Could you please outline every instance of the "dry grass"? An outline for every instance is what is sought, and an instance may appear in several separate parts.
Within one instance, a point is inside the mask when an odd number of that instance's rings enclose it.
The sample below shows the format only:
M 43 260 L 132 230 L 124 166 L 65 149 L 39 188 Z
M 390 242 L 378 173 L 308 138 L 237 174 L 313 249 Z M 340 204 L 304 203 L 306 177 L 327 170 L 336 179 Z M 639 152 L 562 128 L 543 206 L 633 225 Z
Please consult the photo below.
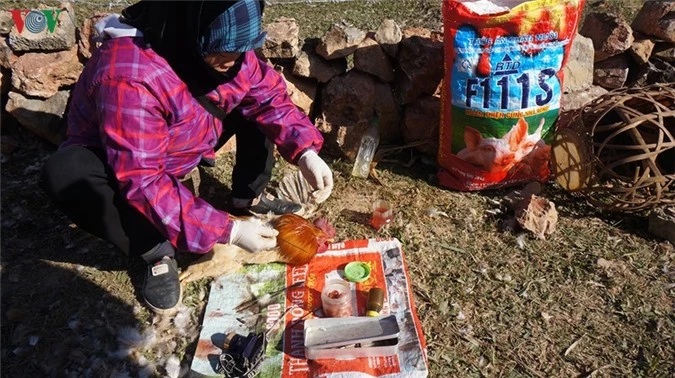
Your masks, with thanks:
M 414 287 L 415 299 L 429 347 L 430 377 L 572 377 L 668 377 L 674 370 L 673 268 L 674 246 L 648 238 L 642 217 L 614 218 L 600 215 L 557 190 L 553 184 L 545 186 L 545 195 L 556 202 L 562 215 L 557 231 L 544 241 L 526 237 L 524 249 L 518 248 L 517 234 L 501 231 L 503 192 L 457 193 L 433 185 L 434 167 L 417 158 L 408 168 L 409 153 L 402 153 L 397 163 L 379 164 L 377 173 L 382 184 L 350 177 L 350 165 L 341 161 L 331 161 L 336 177 L 335 193 L 321 210 L 335 225 L 340 240 L 380 236 L 397 238 L 403 242 Z M 37 190 L 37 168 L 52 151 L 29 137 L 2 170 L 2 240 L 3 376 L 33 376 L 50 371 L 72 371 L 83 377 L 94 360 L 103 372 L 138 370 L 138 357 L 111 358 L 120 345 L 117 339 L 123 327 L 160 330 L 165 348 L 155 343 L 142 352 L 146 359 L 158 364 L 159 372 L 172 354 L 189 366 L 197 332 L 180 332 L 166 319 L 154 317 L 138 304 L 124 259 L 104 243 L 73 227 Z M 219 158 L 218 167 L 203 171 L 202 193 L 213 203 L 222 203 L 227 192 L 232 155 Z M 395 221 L 377 234 L 367 225 L 370 203 L 377 198 L 390 199 L 395 205 Z M 184 303 L 190 311 L 191 328 L 199 324 L 208 288 L 207 279 L 187 286 Z M 289 166 L 281 162 L 274 175 L 278 178 Z M 31 347 L 31 336 L 38 336 L 38 343 Z M 75 319 L 80 328 L 71 327 Z
M 344 222 L 344 213 L 365 212 L 374 197 L 383 197 L 397 202 L 396 221 L 385 234 L 403 240 L 414 284 L 418 309 L 429 344 L 432 376 L 541 376 L 545 377 L 594 376 L 667 376 L 675 367 L 668 356 L 673 352 L 672 292 L 666 288 L 672 278 L 665 271 L 674 257 L 672 245 L 652 241 L 638 230 L 644 227 L 642 218 L 628 218 L 616 225 L 592 213 L 571 216 L 565 206 L 576 207 L 573 201 L 564 205 L 558 231 L 547 240 L 536 240 L 528 237 L 524 249 L 518 248 L 515 235 L 500 231 L 500 217 L 490 214 L 495 210 L 502 210 L 501 193 L 475 194 L 449 192 L 419 179 L 419 170 L 426 170 L 418 164 L 407 170 L 395 165 L 380 172 L 381 186 L 347 177 L 348 166 L 337 166 L 341 173 L 336 196 L 327 210 L 338 226 L 338 234 L 344 237 L 372 236 L 372 231 L 362 225 Z M 559 205 L 570 200 L 548 185 L 547 196 L 558 200 Z M 449 216 L 428 217 L 431 208 L 444 212 Z M 610 261 L 610 267 L 597 266 L 600 258 Z
M 644 0 L 593 0 L 589 1 L 587 0 L 584 14 L 586 14 L 591 11 L 596 11 L 609 12 L 620 16 L 625 20 L 631 21 L 639 10 L 644 2 Z

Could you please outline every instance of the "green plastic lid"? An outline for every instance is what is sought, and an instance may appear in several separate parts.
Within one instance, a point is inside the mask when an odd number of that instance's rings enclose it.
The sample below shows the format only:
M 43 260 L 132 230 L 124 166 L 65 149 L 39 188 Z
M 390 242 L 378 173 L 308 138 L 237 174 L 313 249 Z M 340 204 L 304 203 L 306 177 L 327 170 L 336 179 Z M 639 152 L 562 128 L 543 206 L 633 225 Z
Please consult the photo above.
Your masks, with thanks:
M 348 281 L 353 282 L 362 282 L 368 279 L 371 271 L 369 265 L 363 262 L 359 261 L 355 261 L 347 264 L 344 270 L 345 277 Z

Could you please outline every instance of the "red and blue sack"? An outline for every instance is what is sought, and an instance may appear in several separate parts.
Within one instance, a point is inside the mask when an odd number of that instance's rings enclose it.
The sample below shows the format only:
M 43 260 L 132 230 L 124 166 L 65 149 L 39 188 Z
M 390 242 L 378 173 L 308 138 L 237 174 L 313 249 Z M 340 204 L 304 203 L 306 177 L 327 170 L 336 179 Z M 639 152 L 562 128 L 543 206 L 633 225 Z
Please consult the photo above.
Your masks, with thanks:
M 445 72 L 443 88 L 438 161 L 440 168 L 438 175 L 440 185 L 457 190 L 478 190 L 501 187 L 531 181 L 545 182 L 550 174 L 549 162 L 550 146 L 559 112 L 563 83 L 563 71 L 577 28 L 584 0 L 486 1 L 471 1 L 443 0 L 445 59 Z

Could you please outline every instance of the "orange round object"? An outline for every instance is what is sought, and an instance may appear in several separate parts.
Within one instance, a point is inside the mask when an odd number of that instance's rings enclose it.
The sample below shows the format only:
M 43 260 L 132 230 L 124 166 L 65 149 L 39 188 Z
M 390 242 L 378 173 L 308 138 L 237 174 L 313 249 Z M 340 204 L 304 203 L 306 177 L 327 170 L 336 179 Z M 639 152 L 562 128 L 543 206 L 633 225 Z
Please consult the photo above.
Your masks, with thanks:
M 303 217 L 293 214 L 284 214 L 272 222 L 273 227 L 279 232 L 277 240 L 281 255 L 284 261 L 290 264 L 299 265 L 309 262 L 317 252 L 321 240 L 325 240 L 325 233 Z

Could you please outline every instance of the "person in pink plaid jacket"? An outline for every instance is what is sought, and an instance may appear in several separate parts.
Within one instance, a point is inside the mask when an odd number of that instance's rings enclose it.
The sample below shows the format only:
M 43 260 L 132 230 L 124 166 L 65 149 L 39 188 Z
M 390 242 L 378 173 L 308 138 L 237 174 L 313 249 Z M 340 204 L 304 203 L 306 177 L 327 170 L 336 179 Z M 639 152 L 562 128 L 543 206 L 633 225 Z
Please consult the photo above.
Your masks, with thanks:
M 275 145 L 283 158 L 299 167 L 304 176 L 315 189 L 333 188 L 332 171 L 318 155 L 323 143 L 323 137 L 306 115 L 290 101 L 283 78 L 271 67 L 256 56 L 254 50 L 262 46 L 265 36 L 261 29 L 262 0 L 162 2 L 142 1 L 124 10 L 122 15 L 109 15 L 96 25 L 103 43 L 87 63 L 73 91 L 68 116 L 67 140 L 47 162 L 43 170 L 43 187 L 56 204 L 81 228 L 110 242 L 130 256 L 140 256 L 147 264 L 147 271 L 141 292 L 146 303 L 157 312 L 171 312 L 180 301 L 180 287 L 175 257 L 176 249 L 196 253 L 206 253 L 217 243 L 231 243 L 253 252 L 276 247 L 276 231 L 267 225 L 231 218 L 233 212 L 293 212 L 296 205 L 267 198 L 263 192 L 271 177 Z M 237 147 L 229 211 L 218 209 L 183 186 L 181 179 L 200 164 L 214 165 L 215 150 L 233 136 L 237 139 Z

